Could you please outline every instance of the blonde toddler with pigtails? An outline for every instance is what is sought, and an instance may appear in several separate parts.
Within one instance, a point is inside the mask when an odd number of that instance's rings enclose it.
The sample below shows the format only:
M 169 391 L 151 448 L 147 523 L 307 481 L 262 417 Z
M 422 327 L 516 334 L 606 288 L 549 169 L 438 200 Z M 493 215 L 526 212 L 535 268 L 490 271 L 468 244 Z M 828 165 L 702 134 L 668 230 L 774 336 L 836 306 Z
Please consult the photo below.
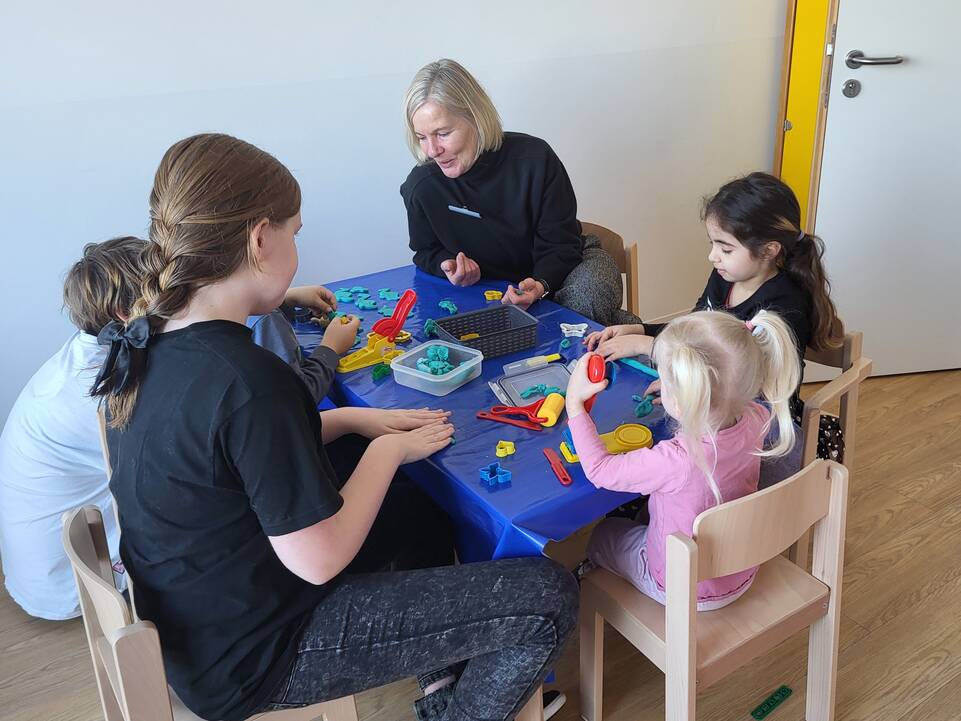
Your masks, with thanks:
M 665 545 L 667 536 L 677 531 L 691 536 L 695 518 L 706 509 L 757 491 L 761 458 L 783 456 L 791 450 L 796 436 L 788 403 L 799 382 L 800 369 L 792 330 L 779 315 L 762 310 L 747 322 L 721 311 L 700 311 L 673 320 L 655 340 L 652 355 L 661 375 L 661 398 L 665 409 L 676 425 L 675 436 L 652 447 L 620 455 L 609 455 L 583 403 L 606 386 L 606 382 L 592 384 L 586 374 L 586 355 L 575 370 L 566 397 L 569 425 L 586 477 L 597 487 L 649 495 L 650 525 L 623 518 L 607 518 L 595 528 L 588 547 L 588 561 L 623 576 L 646 595 L 665 603 Z M 749 569 L 732 575 L 698 582 L 698 610 L 710 610 L 726 606 L 745 592 L 752 582 L 757 569 Z M 776 444 L 763 451 L 764 441 L 773 427 Z

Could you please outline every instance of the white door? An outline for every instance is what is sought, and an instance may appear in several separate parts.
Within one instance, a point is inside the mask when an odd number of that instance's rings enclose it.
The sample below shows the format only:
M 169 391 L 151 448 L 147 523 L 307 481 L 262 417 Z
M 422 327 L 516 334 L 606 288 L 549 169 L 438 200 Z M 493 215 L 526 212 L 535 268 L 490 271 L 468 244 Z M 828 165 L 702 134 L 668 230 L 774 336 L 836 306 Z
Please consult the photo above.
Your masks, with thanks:
M 827 267 L 832 283 L 832 296 L 848 329 L 864 331 L 864 353 L 874 360 L 874 373 L 889 374 L 961 367 L 961 66 L 957 32 L 961 24 L 961 3 L 956 0 L 927 0 L 915 4 L 898 0 L 840 0 L 815 231 L 825 240 Z M 846 65 L 847 53 L 860 50 L 867 58 L 904 57 L 902 64 L 864 65 L 854 70 Z M 849 79 L 860 82 L 859 94 L 848 98 L 842 90 Z

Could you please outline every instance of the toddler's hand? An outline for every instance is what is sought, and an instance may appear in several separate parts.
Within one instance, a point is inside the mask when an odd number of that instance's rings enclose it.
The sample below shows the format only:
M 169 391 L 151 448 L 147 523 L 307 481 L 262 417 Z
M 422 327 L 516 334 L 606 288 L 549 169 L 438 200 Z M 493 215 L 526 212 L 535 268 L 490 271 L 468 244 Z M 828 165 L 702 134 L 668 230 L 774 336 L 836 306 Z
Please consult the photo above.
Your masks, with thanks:
M 330 348 L 339 355 L 345 354 L 354 344 L 360 323 L 360 319 L 355 315 L 336 317 L 329 323 L 325 331 L 321 345 Z
M 645 396 L 656 394 L 660 395 L 661 385 L 660 379 L 656 379 L 648 385 L 644 393 L 644 397 Z M 652 400 L 653 403 L 658 405 L 662 403 L 660 397 L 657 397 Z
M 390 449 L 398 455 L 398 464 L 404 464 L 422 460 L 449 445 L 451 437 L 454 432 L 453 425 L 442 421 L 434 422 L 406 432 L 388 434 L 381 437 L 375 442 L 381 444 L 389 445 Z
M 311 309 L 317 316 L 322 316 L 337 308 L 335 295 L 326 287 L 316 286 L 302 286 L 289 288 L 285 296 L 285 306 L 299 307 Z
M 572 373 L 566 392 L 566 406 L 569 418 L 579 415 L 584 412 L 584 403 L 598 393 L 606 389 L 608 382 L 607 378 L 599 383 L 592 383 L 589 379 L 587 373 L 587 367 L 590 354 L 584 354 L 578 361 Z

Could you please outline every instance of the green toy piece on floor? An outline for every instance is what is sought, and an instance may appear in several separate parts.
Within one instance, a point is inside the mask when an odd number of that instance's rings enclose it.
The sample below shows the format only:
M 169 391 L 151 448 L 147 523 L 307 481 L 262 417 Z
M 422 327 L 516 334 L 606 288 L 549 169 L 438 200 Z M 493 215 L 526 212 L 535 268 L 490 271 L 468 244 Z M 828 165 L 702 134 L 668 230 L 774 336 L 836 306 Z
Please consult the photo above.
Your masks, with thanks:
M 384 363 L 380 363 L 372 367 L 372 377 L 375 382 L 385 377 L 390 376 L 392 372 L 390 366 Z
M 770 713 L 793 693 L 792 688 L 783 685 L 775 691 L 763 702 L 758 707 L 751 711 L 751 716 L 758 721 L 760 721 L 770 714 Z

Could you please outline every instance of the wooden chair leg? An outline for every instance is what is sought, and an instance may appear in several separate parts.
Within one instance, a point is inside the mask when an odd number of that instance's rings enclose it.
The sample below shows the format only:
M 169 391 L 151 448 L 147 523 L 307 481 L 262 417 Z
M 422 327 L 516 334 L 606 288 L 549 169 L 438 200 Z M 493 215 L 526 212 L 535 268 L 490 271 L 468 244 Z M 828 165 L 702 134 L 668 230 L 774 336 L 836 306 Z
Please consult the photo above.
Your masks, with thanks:
M 579 623 L 580 651 L 580 693 L 581 715 L 585 721 L 602 721 L 603 678 L 604 618 L 582 600 Z
M 834 721 L 839 629 L 839 619 L 830 613 L 814 623 L 810 628 L 809 637 L 807 676 L 806 721 Z
M 529 700 L 516 716 L 514 721 L 543 721 L 543 687 L 539 686 Z

